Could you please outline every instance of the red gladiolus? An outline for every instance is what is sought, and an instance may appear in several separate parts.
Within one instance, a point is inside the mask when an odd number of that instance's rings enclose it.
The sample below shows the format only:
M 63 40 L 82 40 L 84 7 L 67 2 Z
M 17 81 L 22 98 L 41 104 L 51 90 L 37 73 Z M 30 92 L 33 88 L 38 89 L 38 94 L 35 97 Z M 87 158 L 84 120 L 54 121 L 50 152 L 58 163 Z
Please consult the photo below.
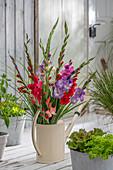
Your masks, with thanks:
M 68 95 L 67 96 L 65 92 L 64 95 L 61 99 L 60 103 L 61 105 L 65 105 L 69 103 L 70 102 L 69 98 L 70 99 Z
M 49 118 L 49 116 L 46 116 L 47 121 Z
M 75 91 L 75 90 L 76 89 L 73 88 L 69 89 L 69 90 L 67 94 L 70 98 L 71 95 L 72 97 L 73 95 Z
M 32 90 L 36 87 L 35 86 L 34 84 L 29 84 L 27 87 Z
M 58 81 L 59 80 L 63 77 L 61 76 L 63 75 L 57 74 L 56 80 Z
M 39 78 L 34 75 L 33 79 L 34 83 L 38 83 L 39 82 Z

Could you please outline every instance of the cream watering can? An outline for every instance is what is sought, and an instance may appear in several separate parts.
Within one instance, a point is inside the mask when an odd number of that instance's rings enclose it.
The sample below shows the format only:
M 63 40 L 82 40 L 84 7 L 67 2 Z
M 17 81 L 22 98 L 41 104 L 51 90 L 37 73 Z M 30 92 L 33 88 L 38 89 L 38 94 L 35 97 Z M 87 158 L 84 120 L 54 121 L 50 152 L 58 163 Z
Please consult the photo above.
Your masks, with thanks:
M 89 95 L 85 95 L 85 100 L 86 102 L 80 105 L 77 111 L 76 111 L 74 116 L 71 122 L 68 126 L 66 130 L 65 129 L 65 123 L 63 120 L 59 120 L 57 124 L 47 125 L 39 124 L 35 123 L 37 122 L 37 119 L 40 113 L 40 111 L 37 111 L 33 120 L 32 131 L 32 138 L 33 144 L 37 153 L 36 154 L 36 161 L 42 163 L 53 163 L 58 162 L 64 160 L 65 146 L 65 142 L 71 131 L 74 125 L 77 118 L 84 110 L 85 109 L 90 98 L 90 96 Z M 36 133 L 36 138 L 35 136 Z

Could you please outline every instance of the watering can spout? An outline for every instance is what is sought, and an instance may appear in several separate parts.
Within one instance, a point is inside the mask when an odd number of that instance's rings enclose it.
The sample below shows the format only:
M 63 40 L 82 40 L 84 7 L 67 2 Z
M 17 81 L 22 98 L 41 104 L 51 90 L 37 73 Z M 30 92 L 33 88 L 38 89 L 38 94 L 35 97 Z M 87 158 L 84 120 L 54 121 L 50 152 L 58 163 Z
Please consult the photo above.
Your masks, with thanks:
M 78 107 L 77 111 L 76 111 L 72 120 L 69 124 L 66 130 L 65 131 L 65 140 L 66 142 L 67 138 L 69 135 L 74 125 L 76 120 L 78 117 L 78 115 L 79 117 L 81 113 L 84 112 L 85 108 L 86 108 L 91 97 L 90 95 L 86 93 L 84 99 L 85 102 Z

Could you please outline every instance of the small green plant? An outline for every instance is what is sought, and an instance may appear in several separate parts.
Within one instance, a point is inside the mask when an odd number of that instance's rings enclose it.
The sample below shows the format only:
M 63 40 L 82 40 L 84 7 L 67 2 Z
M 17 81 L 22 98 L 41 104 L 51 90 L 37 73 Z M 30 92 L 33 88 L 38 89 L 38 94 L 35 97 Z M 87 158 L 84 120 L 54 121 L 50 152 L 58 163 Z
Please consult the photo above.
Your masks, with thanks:
M 89 154 L 89 158 L 92 159 L 98 157 L 102 157 L 102 159 L 108 159 L 109 156 L 113 154 L 113 135 L 111 134 L 109 134 L 105 135 L 107 133 L 104 133 L 101 129 L 95 128 L 93 128 L 95 129 L 88 132 L 85 131 L 85 129 L 80 129 L 79 132 L 73 132 L 70 136 L 70 138 L 71 140 L 67 142 L 68 146 L 70 149 L 85 153 L 87 153 Z M 105 136 L 103 136 L 104 134 Z
M 21 116 L 25 114 L 25 110 L 22 108 L 21 104 L 17 103 L 16 103 L 18 99 L 16 96 L 11 94 L 7 93 L 7 89 L 9 85 L 9 81 L 12 81 L 9 79 L 7 79 L 5 74 L 4 73 L 1 77 L 0 82 L 0 118 L 3 119 L 4 119 L 6 126 L 9 127 L 9 117 L 16 117 Z
M 10 83 L 11 79 L 7 79 L 7 77 L 4 73 L 2 76 L 1 74 L 0 85 L 0 101 L 3 100 L 7 102 L 8 101 L 17 101 L 18 99 L 16 96 L 5 92 L 7 92 L 8 85 L 9 87 L 9 81 Z
M 20 104 L 12 102 L 8 101 L 10 102 L 7 101 L 7 102 L 2 101 L 4 102 L 0 102 L 0 118 L 4 119 L 6 126 L 9 127 L 9 122 L 10 124 L 9 119 L 9 117 L 16 117 L 21 116 L 25 114 L 25 110 L 22 108 Z

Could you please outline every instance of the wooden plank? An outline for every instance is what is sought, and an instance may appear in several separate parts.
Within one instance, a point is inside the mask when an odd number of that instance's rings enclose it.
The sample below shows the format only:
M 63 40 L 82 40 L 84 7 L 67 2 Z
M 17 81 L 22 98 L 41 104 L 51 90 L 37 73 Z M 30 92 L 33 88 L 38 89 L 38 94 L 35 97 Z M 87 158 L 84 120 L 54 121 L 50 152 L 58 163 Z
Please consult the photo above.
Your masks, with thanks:
M 71 167 L 71 165 L 70 154 L 68 153 L 69 154 L 65 154 L 65 160 L 63 161 L 51 164 L 42 164 L 38 163 L 32 164 L 28 166 L 24 166 L 22 169 L 22 167 L 18 169 L 21 170 L 19 169 L 24 170 L 32 170 L 30 169 L 35 170 L 39 169 L 38 170 L 40 169 L 47 170 L 51 170 L 55 169 L 53 170 L 63 169 L 64 168 L 65 169 L 69 167 Z
M 25 28 L 25 38 L 26 36 L 26 32 L 31 40 L 28 47 L 29 48 L 29 52 L 33 63 L 34 63 L 34 0 L 24 0 L 24 20 L 25 24 L 24 22 Z M 33 126 L 32 125 L 32 117 L 30 121 L 26 121 L 25 126 L 25 128 Z M 30 117 L 28 116 L 26 116 L 26 119 L 30 119 Z M 27 64 L 25 61 L 25 65 L 27 68 Z M 27 78 L 27 75 L 24 76 Z
M 38 49 L 39 43 L 39 1 L 38 0 L 34 0 L 34 69 L 37 70 L 38 69 L 37 65 L 39 64 L 39 47 Z
M 15 69 L 13 64 L 9 56 L 10 55 L 12 55 L 14 58 L 14 45 L 15 47 L 14 40 L 14 15 L 15 15 L 14 12 L 14 0 L 6 0 L 6 33 L 7 39 L 6 41 L 7 49 L 6 53 L 7 51 L 7 66 L 8 64 L 7 70 L 8 74 L 8 78 L 12 79 L 12 81 L 10 84 L 14 87 L 16 86 L 14 85 L 15 81 L 14 78 L 12 78 L 12 74 L 14 77 L 15 73 Z M 10 93 L 16 94 L 15 93 L 15 91 L 14 90 L 9 88 L 8 91 Z M 10 66 L 10 70 L 9 68 Z
M 15 20 L 16 18 L 15 23 L 16 21 L 15 26 L 16 24 L 15 33 L 15 41 L 16 45 L 15 49 L 16 47 L 15 51 L 16 49 L 15 53 L 16 57 L 15 56 L 17 64 L 20 72 L 23 78 L 24 76 L 24 67 L 21 65 L 22 64 L 24 64 L 24 50 L 23 52 L 24 48 L 24 44 L 23 39 L 24 39 L 23 34 L 23 28 L 24 30 L 23 25 L 23 21 L 24 23 L 23 18 L 24 13 L 23 8 L 23 0 L 16 0 L 15 3 L 16 9 L 15 14 L 16 12 L 16 16 Z M 21 87 L 21 84 L 17 83 L 15 84 L 19 87 Z M 20 64 L 19 63 L 19 62 L 22 63 Z
M 6 28 L 5 30 L 6 26 L 5 23 L 6 19 L 5 21 L 6 17 L 5 2 L 6 1 L 2 0 L 0 2 L 0 37 L 1 41 L 0 46 L 0 75 L 2 75 L 4 73 L 5 69 L 5 64 L 4 66 L 5 62 L 5 53 L 6 49 L 5 38 L 6 37 L 5 34 Z
M 27 33 L 29 37 L 31 40 L 29 44 L 29 49 L 31 56 L 32 60 L 34 60 L 34 47 L 33 49 L 34 45 L 34 0 L 26 0 L 28 1 L 24 0 L 24 8 L 25 12 L 24 10 L 25 24 L 25 35 Z

